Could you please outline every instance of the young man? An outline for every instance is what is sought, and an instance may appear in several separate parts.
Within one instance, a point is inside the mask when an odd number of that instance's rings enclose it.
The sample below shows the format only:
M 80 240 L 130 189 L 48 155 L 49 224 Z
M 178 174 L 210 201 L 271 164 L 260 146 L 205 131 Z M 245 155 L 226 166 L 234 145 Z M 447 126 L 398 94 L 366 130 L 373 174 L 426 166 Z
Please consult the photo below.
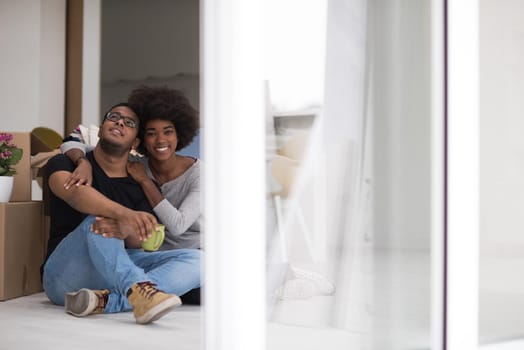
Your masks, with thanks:
M 99 142 L 93 152 L 89 152 L 82 161 L 89 161 L 93 168 L 93 186 L 76 186 L 66 190 L 64 184 L 76 167 L 65 155 L 58 155 L 50 159 L 46 167 L 46 175 L 50 190 L 50 205 L 51 227 L 47 258 L 43 270 L 43 283 L 46 294 L 53 303 L 65 306 L 66 311 L 76 316 L 84 316 L 95 313 L 108 313 L 124 311 L 133 309 L 137 323 L 144 324 L 158 319 L 181 303 L 178 296 L 200 286 L 200 251 L 195 249 L 184 249 L 155 252 L 145 252 L 139 248 L 142 241 L 150 235 L 157 222 L 152 210 L 139 184 L 129 177 L 126 170 L 128 155 L 132 147 L 136 147 L 139 142 L 137 138 L 139 119 L 129 105 L 123 103 L 113 107 L 105 116 L 99 131 Z M 117 227 L 116 231 L 102 235 L 94 233 L 95 215 L 113 219 Z

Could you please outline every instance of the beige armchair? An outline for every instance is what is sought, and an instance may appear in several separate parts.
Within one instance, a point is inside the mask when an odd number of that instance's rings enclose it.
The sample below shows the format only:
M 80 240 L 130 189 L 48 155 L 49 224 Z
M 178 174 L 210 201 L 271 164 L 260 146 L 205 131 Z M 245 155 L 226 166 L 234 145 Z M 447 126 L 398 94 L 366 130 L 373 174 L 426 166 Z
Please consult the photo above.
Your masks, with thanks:
M 300 131 L 294 134 L 288 139 L 282 147 L 278 148 L 270 164 L 271 170 L 271 174 L 278 185 L 271 192 L 276 214 L 276 221 L 281 247 L 281 253 L 284 261 L 288 262 L 287 253 L 288 244 L 284 224 L 284 215 L 295 215 L 305 242 L 309 253 L 313 256 L 313 250 L 310 230 L 306 223 L 299 201 L 293 201 L 292 205 L 286 205 L 287 200 L 293 200 L 292 195 L 296 182 L 297 174 L 300 170 L 301 162 L 309 135 L 309 133 Z

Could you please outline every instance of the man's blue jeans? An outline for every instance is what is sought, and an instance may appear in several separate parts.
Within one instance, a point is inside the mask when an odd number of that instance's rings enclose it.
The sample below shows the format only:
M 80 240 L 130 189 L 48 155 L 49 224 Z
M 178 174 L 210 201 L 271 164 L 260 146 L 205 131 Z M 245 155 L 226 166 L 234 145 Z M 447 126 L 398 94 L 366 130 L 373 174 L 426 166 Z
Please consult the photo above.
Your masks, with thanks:
M 157 285 L 158 289 L 171 294 L 182 295 L 194 288 L 200 287 L 200 265 L 201 251 L 196 249 L 182 249 L 152 252 L 145 252 L 140 249 L 125 249 L 123 240 L 112 238 L 106 238 L 89 230 L 91 224 L 94 220 L 94 216 L 88 216 L 76 229 L 63 239 L 48 259 L 44 267 L 43 284 L 46 295 L 54 304 L 63 305 L 65 293 L 72 292 L 85 288 L 96 290 L 107 289 L 111 291 L 104 313 L 111 313 L 132 310 L 126 295 L 130 287 L 137 282 L 150 281 Z

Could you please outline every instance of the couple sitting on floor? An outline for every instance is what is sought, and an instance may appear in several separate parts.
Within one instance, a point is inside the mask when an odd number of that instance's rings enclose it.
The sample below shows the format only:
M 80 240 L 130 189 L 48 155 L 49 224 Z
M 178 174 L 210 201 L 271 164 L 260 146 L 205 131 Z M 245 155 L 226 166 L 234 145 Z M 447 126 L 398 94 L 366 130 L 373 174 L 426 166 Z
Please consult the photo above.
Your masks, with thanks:
M 73 149 L 50 159 L 46 167 L 46 176 L 50 191 L 51 228 L 46 261 L 43 267 L 43 283 L 46 294 L 53 303 L 65 306 L 66 311 L 76 316 L 133 310 L 137 323 L 144 324 L 154 321 L 181 304 L 181 296 L 198 303 L 200 293 L 200 231 L 199 174 L 200 160 L 177 155 L 175 151 L 190 143 L 198 129 L 197 114 L 182 94 L 172 89 L 141 87 L 132 93 L 127 103 L 116 104 L 105 115 L 99 130 L 99 141 L 92 151 L 86 153 Z M 140 246 L 158 226 L 157 216 L 166 227 L 166 240 L 160 251 L 146 252 Z M 127 162 L 130 151 L 138 147 L 141 140 L 147 159 L 134 163 Z

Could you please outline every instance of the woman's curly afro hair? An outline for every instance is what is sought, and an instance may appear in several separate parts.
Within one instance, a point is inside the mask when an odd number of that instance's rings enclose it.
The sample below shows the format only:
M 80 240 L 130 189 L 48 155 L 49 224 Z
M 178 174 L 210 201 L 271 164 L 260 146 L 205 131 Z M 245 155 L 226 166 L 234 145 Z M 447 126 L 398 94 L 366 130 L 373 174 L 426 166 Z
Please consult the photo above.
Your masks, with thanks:
M 164 86 L 160 87 L 140 86 L 132 91 L 128 98 L 128 103 L 138 115 L 140 119 L 139 139 L 143 139 L 145 128 L 148 121 L 157 119 L 166 120 L 172 122 L 176 130 L 178 140 L 177 151 L 189 145 L 198 132 L 199 128 L 199 114 L 191 105 L 188 99 L 181 91 Z M 144 152 L 144 149 L 139 150 Z

